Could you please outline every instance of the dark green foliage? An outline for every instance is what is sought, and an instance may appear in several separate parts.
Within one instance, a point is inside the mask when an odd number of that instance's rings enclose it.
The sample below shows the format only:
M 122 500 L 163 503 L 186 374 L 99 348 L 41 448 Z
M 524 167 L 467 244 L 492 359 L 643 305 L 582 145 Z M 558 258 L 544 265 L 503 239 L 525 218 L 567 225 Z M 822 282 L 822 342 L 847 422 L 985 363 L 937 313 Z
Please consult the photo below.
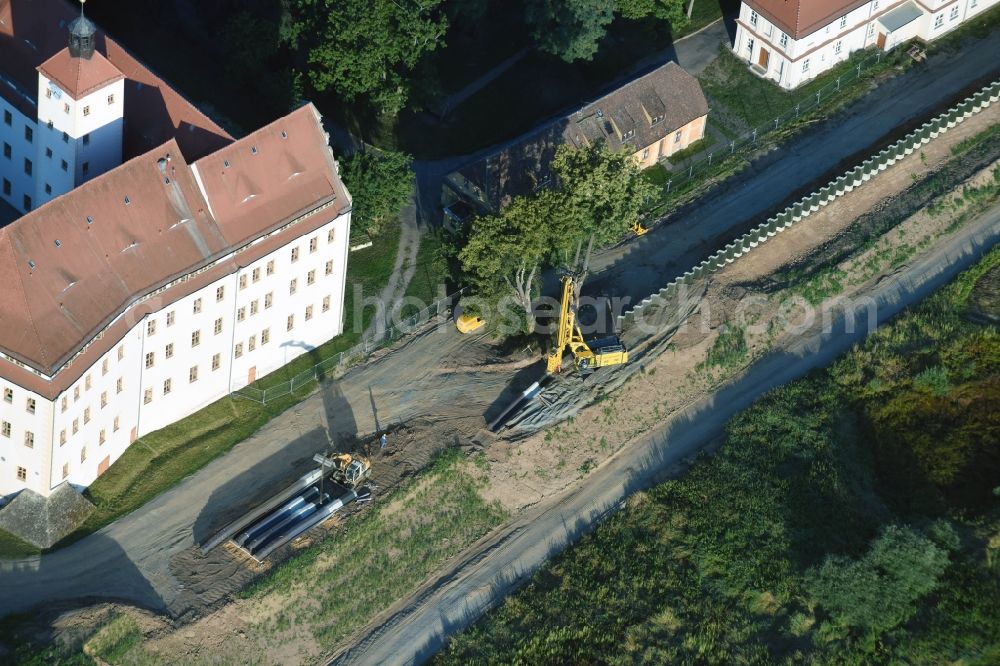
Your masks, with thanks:
M 605 0 L 525 0 L 525 18 L 540 49 L 557 56 L 568 62 L 592 59 L 597 52 L 599 44 L 613 18 L 613 5 Z
M 394 114 L 404 108 L 408 97 L 409 74 L 424 54 L 442 46 L 448 22 L 441 9 L 442 0 L 408 0 L 404 2 L 357 0 L 287 0 L 290 17 L 283 27 L 284 38 L 303 53 L 305 62 L 303 68 L 311 85 L 318 91 L 333 90 L 342 99 L 353 100 L 363 96 L 385 113 Z
M 650 17 L 669 22 L 674 33 L 685 27 L 688 23 L 685 0 L 616 0 L 615 4 L 617 12 L 623 17 L 633 19 L 639 19 Z M 702 0 L 702 2 L 711 2 L 714 0 Z
M 397 218 L 402 207 L 408 203 L 413 190 L 413 174 L 410 168 L 411 157 L 403 153 L 389 151 L 361 150 L 343 162 L 343 179 L 352 197 L 352 232 L 377 235 L 386 223 Z
M 971 431 L 987 427 L 1000 408 L 1000 399 L 984 387 L 1000 375 L 1000 332 L 965 318 L 966 303 L 977 282 L 1000 262 L 1000 250 L 994 250 L 980 264 L 916 308 L 880 330 L 829 368 L 774 391 L 728 423 L 725 442 L 717 454 L 696 463 L 685 476 L 634 496 L 627 507 L 541 570 L 525 588 L 469 630 L 455 637 L 436 661 L 441 664 L 530 663 L 904 664 L 997 663 L 1000 648 L 1000 498 L 978 479 L 1000 479 L 995 436 L 988 442 Z M 904 414 L 908 404 L 939 442 L 978 441 L 976 446 L 953 446 L 946 455 L 924 450 L 915 438 L 900 438 L 890 450 L 873 424 L 878 412 L 890 407 L 893 414 Z M 920 400 L 976 405 L 979 422 L 970 411 L 933 419 Z M 952 487 L 976 487 L 974 498 L 951 494 Z
M 934 588 L 948 563 L 948 552 L 912 528 L 890 525 L 874 541 L 869 552 L 861 559 L 855 560 L 842 556 L 829 556 L 821 566 L 807 573 L 805 585 L 810 594 L 830 615 L 834 626 L 865 632 L 867 638 L 872 639 L 907 620 L 916 610 L 916 601 Z

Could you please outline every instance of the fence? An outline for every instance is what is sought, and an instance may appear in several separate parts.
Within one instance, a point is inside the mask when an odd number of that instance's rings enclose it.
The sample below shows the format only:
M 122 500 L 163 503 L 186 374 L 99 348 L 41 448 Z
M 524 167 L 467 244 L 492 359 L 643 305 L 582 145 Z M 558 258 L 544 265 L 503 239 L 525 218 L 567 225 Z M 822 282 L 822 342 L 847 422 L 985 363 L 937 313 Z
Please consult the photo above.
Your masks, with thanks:
M 672 173 L 664 185 L 664 194 L 665 198 L 672 191 L 706 175 L 711 171 L 714 162 L 716 166 L 728 157 L 737 153 L 750 150 L 757 146 L 759 140 L 789 123 L 796 121 L 830 99 L 836 97 L 853 82 L 861 78 L 863 73 L 885 62 L 902 62 L 906 56 L 904 48 L 900 47 L 888 53 L 878 50 L 858 61 L 850 72 L 844 74 L 825 85 L 784 113 L 730 141 L 727 147 L 709 153 L 704 157 L 687 165 L 678 173 Z M 647 211 L 647 215 L 657 215 L 671 204 L 667 201 L 660 201 Z
M 717 271 L 729 263 L 826 205 L 832 200 L 852 190 L 897 161 L 910 154 L 917 148 L 1000 99 L 1000 80 L 996 80 L 947 111 L 925 123 L 920 127 L 836 179 L 795 203 L 726 246 L 617 318 L 618 330 L 623 330 L 626 323 L 642 316 L 643 310 L 652 303 L 663 304 L 675 298 L 681 285 L 688 285 Z
M 244 386 L 233 390 L 232 394 L 265 404 L 269 401 L 288 395 L 312 382 L 341 376 L 346 370 L 366 359 L 370 354 L 393 343 L 418 329 L 424 323 L 449 312 L 454 301 L 463 293 L 463 289 L 442 298 L 403 321 L 387 327 L 381 331 L 366 333 L 358 344 L 349 349 L 322 360 L 309 369 L 282 383 L 264 388 L 259 388 L 252 385 Z

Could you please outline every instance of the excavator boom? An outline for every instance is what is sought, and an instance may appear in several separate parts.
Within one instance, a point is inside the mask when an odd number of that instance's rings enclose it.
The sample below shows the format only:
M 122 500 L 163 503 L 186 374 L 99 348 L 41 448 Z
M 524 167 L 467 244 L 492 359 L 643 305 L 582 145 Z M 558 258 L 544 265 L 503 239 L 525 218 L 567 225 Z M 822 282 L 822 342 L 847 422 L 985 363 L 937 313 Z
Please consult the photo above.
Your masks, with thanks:
M 551 374 L 561 371 L 563 353 L 568 348 L 573 353 L 576 368 L 585 376 L 598 368 L 627 363 L 629 354 L 617 336 L 589 343 L 585 341 L 576 320 L 576 309 L 574 301 L 575 282 L 573 277 L 566 275 L 562 277 L 563 288 L 556 345 L 547 357 L 547 372 Z

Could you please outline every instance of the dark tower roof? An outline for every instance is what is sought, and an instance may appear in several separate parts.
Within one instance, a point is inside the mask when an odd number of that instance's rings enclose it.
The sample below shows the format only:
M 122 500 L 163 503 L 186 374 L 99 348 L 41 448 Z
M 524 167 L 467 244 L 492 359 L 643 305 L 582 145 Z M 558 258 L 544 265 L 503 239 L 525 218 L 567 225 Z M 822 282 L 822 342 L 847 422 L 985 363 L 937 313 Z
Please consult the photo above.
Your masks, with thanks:
M 69 49 L 72 56 L 89 60 L 92 57 L 95 50 L 95 42 L 96 28 L 95 24 L 85 17 L 81 10 L 81 15 L 70 23 L 69 28 Z

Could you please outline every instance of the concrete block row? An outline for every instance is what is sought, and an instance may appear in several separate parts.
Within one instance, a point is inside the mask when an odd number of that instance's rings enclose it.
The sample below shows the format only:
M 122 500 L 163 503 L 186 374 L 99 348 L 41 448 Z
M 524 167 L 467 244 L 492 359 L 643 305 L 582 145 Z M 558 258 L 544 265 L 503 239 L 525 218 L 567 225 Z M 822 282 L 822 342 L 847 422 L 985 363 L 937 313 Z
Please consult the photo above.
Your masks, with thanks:
M 811 194 L 804 197 L 726 246 L 674 280 L 654 294 L 644 299 L 630 310 L 616 318 L 619 332 L 654 300 L 660 306 L 667 304 L 675 296 L 681 284 L 690 284 L 713 273 L 824 206 L 840 196 L 844 195 L 928 142 L 959 123 L 1000 100 L 1000 80 L 997 80 L 969 97 L 948 111 L 928 121 L 920 127 Z

